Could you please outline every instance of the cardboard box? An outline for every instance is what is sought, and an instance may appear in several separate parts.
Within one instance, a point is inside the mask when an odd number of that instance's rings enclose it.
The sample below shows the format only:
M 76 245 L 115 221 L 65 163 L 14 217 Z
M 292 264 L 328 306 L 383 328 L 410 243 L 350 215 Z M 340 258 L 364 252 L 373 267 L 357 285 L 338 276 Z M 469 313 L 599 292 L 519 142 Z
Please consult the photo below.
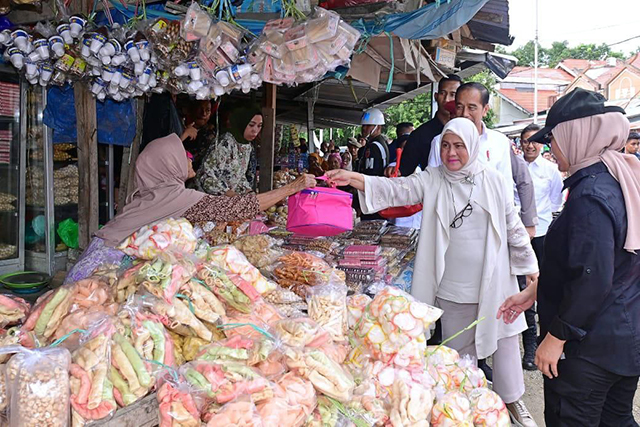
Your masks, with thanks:
M 445 38 L 439 38 L 441 39 L 431 40 L 430 43 L 431 47 L 427 49 L 433 60 L 440 65 L 452 69 L 455 67 L 455 62 L 457 50 L 455 42 Z

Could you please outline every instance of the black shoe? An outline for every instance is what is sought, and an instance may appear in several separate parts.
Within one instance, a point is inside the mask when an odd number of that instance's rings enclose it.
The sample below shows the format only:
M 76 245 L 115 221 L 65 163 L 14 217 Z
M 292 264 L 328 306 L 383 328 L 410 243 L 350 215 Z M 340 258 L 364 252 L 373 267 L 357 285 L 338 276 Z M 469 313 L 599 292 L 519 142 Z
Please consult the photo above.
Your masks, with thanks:
M 484 372 L 485 376 L 488 381 L 492 382 L 492 368 L 486 363 L 486 359 L 483 359 L 478 361 L 478 367 Z
M 528 371 L 535 371 L 538 369 L 534 362 L 534 359 L 525 357 L 522 362 L 523 369 L 527 370 Z

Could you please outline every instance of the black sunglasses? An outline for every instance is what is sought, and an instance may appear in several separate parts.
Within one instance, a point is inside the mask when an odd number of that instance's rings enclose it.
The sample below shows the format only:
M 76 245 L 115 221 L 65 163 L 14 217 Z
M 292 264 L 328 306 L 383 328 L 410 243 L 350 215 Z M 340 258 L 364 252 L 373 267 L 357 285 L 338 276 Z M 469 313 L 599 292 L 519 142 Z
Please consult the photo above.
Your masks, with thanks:
M 468 202 L 466 206 L 457 214 L 455 216 L 453 220 L 450 225 L 450 227 L 456 229 L 461 227 L 463 223 L 465 218 L 469 217 L 472 213 L 473 212 L 473 208 L 470 202 Z

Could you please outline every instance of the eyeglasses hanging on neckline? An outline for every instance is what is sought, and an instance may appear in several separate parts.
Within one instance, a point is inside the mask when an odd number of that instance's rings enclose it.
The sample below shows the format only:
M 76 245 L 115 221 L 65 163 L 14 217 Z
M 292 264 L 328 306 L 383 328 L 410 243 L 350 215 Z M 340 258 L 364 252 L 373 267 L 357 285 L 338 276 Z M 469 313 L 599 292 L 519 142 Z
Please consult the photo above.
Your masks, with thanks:
M 458 213 L 455 216 L 450 225 L 450 227 L 456 229 L 461 227 L 463 223 L 465 218 L 469 217 L 472 213 L 473 211 L 473 207 L 471 203 L 472 202 L 468 202 L 464 208 Z

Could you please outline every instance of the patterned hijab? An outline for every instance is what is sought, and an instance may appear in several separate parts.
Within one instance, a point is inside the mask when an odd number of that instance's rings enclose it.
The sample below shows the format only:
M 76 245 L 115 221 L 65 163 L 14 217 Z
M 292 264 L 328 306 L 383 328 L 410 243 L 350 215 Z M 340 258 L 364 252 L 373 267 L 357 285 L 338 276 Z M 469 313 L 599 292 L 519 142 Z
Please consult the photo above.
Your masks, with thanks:
M 175 133 L 166 137 L 157 139 L 149 143 L 139 156 L 136 162 L 135 181 L 135 191 L 127 197 L 126 204 L 121 212 L 94 235 L 103 239 L 108 246 L 115 247 L 125 239 L 144 225 L 171 217 L 176 218 L 180 217 L 191 207 L 201 200 L 205 193 L 184 188 L 188 175 L 188 159 L 180 138 Z

